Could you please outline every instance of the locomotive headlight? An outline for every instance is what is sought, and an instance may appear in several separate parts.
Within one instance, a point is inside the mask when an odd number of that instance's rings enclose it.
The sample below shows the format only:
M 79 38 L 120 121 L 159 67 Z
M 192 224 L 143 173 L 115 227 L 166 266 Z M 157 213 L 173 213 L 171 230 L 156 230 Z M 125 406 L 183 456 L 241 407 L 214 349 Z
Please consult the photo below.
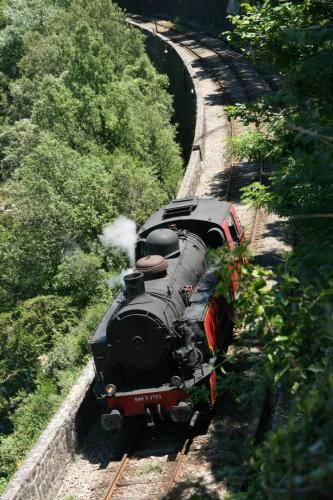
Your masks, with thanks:
M 107 384 L 105 387 L 106 394 L 109 396 L 113 396 L 115 394 L 117 389 L 115 385 L 113 384 Z
M 179 388 L 182 384 L 182 379 L 178 376 L 172 376 L 170 380 L 171 384 L 176 387 Z

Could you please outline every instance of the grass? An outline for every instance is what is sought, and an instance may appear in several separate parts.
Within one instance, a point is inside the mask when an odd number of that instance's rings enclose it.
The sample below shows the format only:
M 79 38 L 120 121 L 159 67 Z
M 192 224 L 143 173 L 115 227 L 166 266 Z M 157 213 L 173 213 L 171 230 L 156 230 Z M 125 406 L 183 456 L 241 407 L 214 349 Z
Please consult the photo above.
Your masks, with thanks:
M 149 464 L 143 467 L 139 473 L 142 475 L 145 474 L 156 472 L 162 472 L 162 466 L 158 463 L 151 463 L 153 464 Z

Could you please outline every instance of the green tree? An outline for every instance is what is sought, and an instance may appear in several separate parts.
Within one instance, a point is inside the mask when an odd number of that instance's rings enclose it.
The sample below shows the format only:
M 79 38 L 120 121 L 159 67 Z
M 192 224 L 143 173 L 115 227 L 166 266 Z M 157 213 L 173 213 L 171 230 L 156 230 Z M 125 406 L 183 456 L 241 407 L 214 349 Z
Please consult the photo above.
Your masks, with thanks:
M 0 324 L 0 411 L 3 416 L 7 413 L 10 407 L 12 399 L 22 387 L 25 392 L 30 392 L 34 387 L 35 382 L 39 367 L 39 357 L 51 348 L 55 337 L 67 335 L 77 320 L 69 298 L 62 298 L 55 296 L 38 296 L 22 303 L 13 313 L 2 314 Z M 14 407 L 18 404 L 16 400 Z
M 20 0 L 18 1 L 10 0 L 7 2 L 3 2 L 1 12 L 1 24 L 5 25 L 0 34 L 0 70 L 11 78 L 17 77 L 19 73 L 18 64 L 24 52 L 24 36 L 27 31 L 40 31 L 45 33 L 48 29 L 55 11 L 52 1 L 36 0 Z
M 54 279 L 54 288 L 58 294 L 71 296 L 75 305 L 81 308 L 86 306 L 97 296 L 101 296 L 105 286 L 106 274 L 101 268 L 102 264 L 102 259 L 93 254 L 86 254 L 79 250 L 75 250 L 74 252 L 64 257 L 57 270 L 57 273 Z
M 1 150 L 0 165 L 0 177 L 4 180 L 10 177 L 17 167 L 18 168 L 25 157 L 32 152 L 33 148 L 37 145 L 39 137 L 39 129 L 27 119 L 17 121 L 13 126 L 6 126 L 0 135 L 0 146 Z
M 114 194 L 113 205 L 119 214 L 123 214 L 136 221 L 139 225 L 144 223 L 148 216 L 155 211 L 164 203 L 167 201 L 167 193 L 162 187 L 162 183 L 159 182 L 154 175 L 153 169 L 149 169 L 140 162 L 136 160 L 132 157 L 124 154 L 116 155 L 112 159 L 112 169 L 111 173 L 112 183 L 114 187 Z
M 17 206 L 13 213 L 13 220 L 10 233 L 1 246 L 3 281 L 16 297 L 27 297 L 47 289 L 64 252 L 79 245 L 84 249 L 89 247 L 90 241 L 96 239 L 103 225 L 109 222 L 116 214 L 113 204 L 112 184 L 110 174 L 104 164 L 96 158 L 83 157 L 66 146 L 47 136 L 43 136 L 39 144 L 16 172 L 10 186 L 12 197 Z

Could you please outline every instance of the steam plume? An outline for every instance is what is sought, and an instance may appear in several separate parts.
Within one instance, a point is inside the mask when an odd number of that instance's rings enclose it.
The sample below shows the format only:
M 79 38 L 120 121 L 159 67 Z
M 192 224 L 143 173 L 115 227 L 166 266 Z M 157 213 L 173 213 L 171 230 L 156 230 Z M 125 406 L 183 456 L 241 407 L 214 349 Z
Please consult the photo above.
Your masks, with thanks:
M 108 285 L 111 289 L 116 288 L 120 286 L 123 290 L 125 289 L 124 276 L 125 276 L 130 273 L 133 272 L 133 269 L 131 268 L 124 270 L 119 274 L 107 280 L 107 283 Z
M 136 230 L 136 223 L 130 219 L 129 219 L 124 216 L 120 216 L 110 225 L 103 229 L 103 234 L 99 238 L 104 247 L 113 247 L 118 248 L 124 251 L 127 255 L 129 259 L 131 265 L 134 266 L 135 262 L 135 245 L 137 237 Z

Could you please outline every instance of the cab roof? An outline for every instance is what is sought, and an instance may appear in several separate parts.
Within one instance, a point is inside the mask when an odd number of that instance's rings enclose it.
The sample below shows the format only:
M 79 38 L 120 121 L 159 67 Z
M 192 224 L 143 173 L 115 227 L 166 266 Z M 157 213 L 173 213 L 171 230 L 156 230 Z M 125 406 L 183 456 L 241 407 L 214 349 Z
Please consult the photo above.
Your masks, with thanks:
M 143 236 L 149 233 L 152 228 L 161 227 L 167 227 L 179 221 L 194 220 L 205 222 L 208 221 L 212 225 L 216 225 L 220 226 L 228 215 L 230 210 L 231 205 L 230 203 L 213 198 L 199 198 L 196 197 L 192 198 L 177 199 L 162 207 L 149 218 L 139 232 L 140 236 Z

